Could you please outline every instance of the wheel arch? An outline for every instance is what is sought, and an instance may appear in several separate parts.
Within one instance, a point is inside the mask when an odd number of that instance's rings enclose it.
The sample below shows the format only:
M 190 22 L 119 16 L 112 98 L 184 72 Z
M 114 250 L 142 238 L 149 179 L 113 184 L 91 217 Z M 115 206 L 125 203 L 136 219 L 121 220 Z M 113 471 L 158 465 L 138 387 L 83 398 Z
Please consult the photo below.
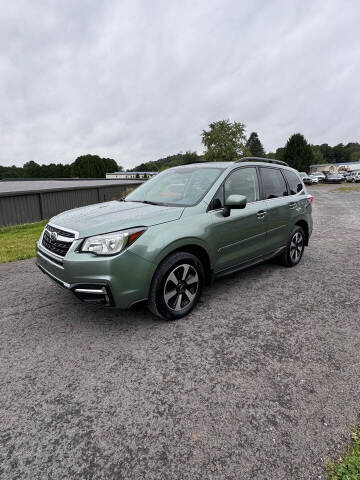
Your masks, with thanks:
M 210 284 L 212 280 L 212 266 L 210 254 L 205 246 L 195 242 L 188 238 L 188 241 L 180 244 L 177 243 L 170 246 L 166 249 L 158 259 L 158 265 L 152 277 L 154 277 L 161 263 L 165 260 L 171 255 L 177 252 L 183 252 L 190 253 L 198 257 L 204 267 L 206 284 Z

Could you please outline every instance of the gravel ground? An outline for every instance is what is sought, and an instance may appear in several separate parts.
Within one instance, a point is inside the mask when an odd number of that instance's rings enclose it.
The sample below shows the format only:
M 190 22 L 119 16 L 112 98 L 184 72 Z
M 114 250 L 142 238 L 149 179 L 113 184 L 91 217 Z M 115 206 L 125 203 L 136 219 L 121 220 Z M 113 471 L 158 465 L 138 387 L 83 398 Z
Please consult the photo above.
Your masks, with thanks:
M 172 323 L 155 320 L 142 306 L 126 313 L 86 306 L 55 285 L 36 268 L 33 260 L 0 265 L 0 386 L 0 477 L 6 479 L 190 479 L 287 479 L 325 479 L 324 460 L 343 450 L 349 441 L 351 426 L 357 421 L 360 404 L 360 343 L 359 276 L 360 192 L 332 193 L 335 186 L 319 186 L 309 189 L 314 196 L 314 233 L 300 265 L 291 270 L 270 262 L 222 279 L 206 289 L 200 306 L 185 319 Z

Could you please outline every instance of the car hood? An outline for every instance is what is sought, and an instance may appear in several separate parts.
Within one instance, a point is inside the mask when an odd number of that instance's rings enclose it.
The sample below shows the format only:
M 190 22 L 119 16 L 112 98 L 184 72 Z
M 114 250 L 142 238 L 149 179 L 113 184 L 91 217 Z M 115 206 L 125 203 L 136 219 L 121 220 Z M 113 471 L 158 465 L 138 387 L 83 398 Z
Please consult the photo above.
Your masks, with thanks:
M 79 232 L 79 238 L 140 226 L 149 226 L 174 221 L 181 217 L 184 207 L 172 207 L 152 205 L 135 202 L 129 202 L 112 201 L 101 203 L 70 210 L 51 218 L 50 223 L 59 227 L 63 227 Z

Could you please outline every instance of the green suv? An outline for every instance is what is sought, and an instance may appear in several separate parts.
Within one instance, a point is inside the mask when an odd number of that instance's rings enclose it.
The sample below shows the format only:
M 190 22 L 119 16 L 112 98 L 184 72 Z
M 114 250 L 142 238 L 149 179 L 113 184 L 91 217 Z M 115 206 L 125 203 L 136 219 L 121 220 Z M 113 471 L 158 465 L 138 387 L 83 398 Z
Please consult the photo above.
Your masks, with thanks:
M 204 285 L 216 278 L 245 268 L 276 256 L 288 267 L 295 266 L 300 261 L 312 231 L 312 196 L 308 194 L 298 172 L 280 161 L 248 157 L 235 162 L 220 162 L 192 164 L 169 169 L 144 183 L 122 200 L 91 205 L 64 212 L 52 218 L 46 226 L 37 244 L 37 264 L 41 270 L 62 286 L 70 290 L 84 302 L 127 308 L 138 302 L 146 301 L 151 312 L 165 319 L 178 319 L 189 313 L 198 302 Z

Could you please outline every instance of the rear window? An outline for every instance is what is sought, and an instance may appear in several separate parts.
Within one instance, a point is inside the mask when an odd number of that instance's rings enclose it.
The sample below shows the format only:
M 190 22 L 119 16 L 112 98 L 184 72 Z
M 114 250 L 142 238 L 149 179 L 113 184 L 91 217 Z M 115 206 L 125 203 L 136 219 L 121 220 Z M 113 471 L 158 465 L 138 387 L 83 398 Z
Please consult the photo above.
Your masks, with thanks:
M 290 194 L 292 195 L 297 193 L 301 191 L 303 187 L 301 182 L 297 174 L 294 172 L 286 170 L 283 170 L 283 173 L 288 183 L 290 190 Z

